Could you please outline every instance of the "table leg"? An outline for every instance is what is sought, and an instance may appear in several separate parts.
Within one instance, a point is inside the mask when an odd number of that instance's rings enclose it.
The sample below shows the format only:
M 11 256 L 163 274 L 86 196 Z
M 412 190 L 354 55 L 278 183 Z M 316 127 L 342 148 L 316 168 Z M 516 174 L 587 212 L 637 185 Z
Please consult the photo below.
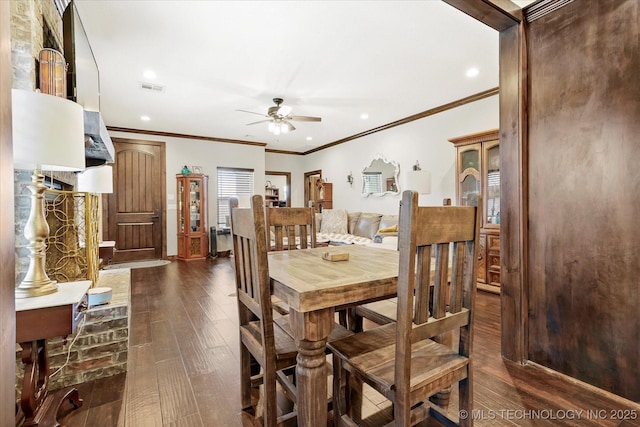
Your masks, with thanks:
M 291 324 L 298 351 L 296 371 L 298 414 L 298 425 L 304 427 L 314 427 L 327 425 L 327 370 L 325 353 L 327 338 L 334 325 L 334 309 L 324 309 L 312 312 L 301 313 L 291 309 L 290 314 Z
M 22 348 L 21 359 L 25 368 L 20 403 L 25 419 L 21 426 L 58 427 L 57 414 L 62 404 L 68 399 L 76 409 L 83 405 L 76 388 L 70 387 L 50 393 L 48 392 L 49 376 L 50 372 L 45 339 L 33 341 L 20 343 Z
M 446 410 L 448 409 L 450 401 L 451 387 L 449 387 L 440 391 L 431 397 L 430 400 L 432 402 Z M 435 342 L 445 345 L 453 349 L 453 335 L 452 331 L 448 331 L 433 338 Z
M 25 418 L 25 425 L 29 425 L 35 417 L 37 408 L 39 408 L 47 395 L 48 380 L 49 374 L 49 366 L 46 348 L 46 339 L 20 343 L 22 349 L 21 356 L 21 360 L 24 365 L 24 375 L 23 379 L 20 404 Z

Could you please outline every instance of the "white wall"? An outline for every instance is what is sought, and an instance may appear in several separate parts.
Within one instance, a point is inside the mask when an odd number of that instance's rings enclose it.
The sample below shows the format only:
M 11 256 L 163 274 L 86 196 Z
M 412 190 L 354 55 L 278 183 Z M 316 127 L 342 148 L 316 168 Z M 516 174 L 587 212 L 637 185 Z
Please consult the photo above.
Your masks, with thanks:
M 405 173 L 418 161 L 422 169 L 431 172 L 431 194 L 420 196 L 420 203 L 426 205 L 439 205 L 446 196 L 455 203 L 455 148 L 447 139 L 493 129 L 499 128 L 499 114 L 498 95 L 380 132 L 302 157 L 297 156 L 266 153 L 267 169 L 272 170 L 292 171 L 293 194 L 298 194 L 300 198 L 292 201 L 294 206 L 301 206 L 303 197 L 303 172 L 321 169 L 323 178 L 333 183 L 333 209 L 345 209 L 351 211 L 376 212 L 388 214 L 397 213 L 401 196 L 363 197 L 360 192 L 362 185 L 361 171 L 370 163 L 375 154 L 382 154 L 389 160 L 398 162 L 400 166 L 400 191 L 404 190 Z M 347 176 L 351 171 L 354 176 L 354 183 L 351 187 L 347 181 Z
M 258 146 L 215 142 L 191 139 L 156 136 L 119 132 L 109 132 L 112 138 L 118 137 L 131 139 L 160 141 L 164 141 L 166 146 L 166 165 L 167 217 L 167 256 L 177 255 L 177 237 L 176 184 L 175 175 L 180 173 L 184 165 L 191 166 L 195 165 L 203 167 L 203 172 L 209 176 L 207 200 L 208 218 L 208 227 L 217 225 L 217 166 L 254 169 L 254 194 L 264 194 L 265 151 L 263 147 Z

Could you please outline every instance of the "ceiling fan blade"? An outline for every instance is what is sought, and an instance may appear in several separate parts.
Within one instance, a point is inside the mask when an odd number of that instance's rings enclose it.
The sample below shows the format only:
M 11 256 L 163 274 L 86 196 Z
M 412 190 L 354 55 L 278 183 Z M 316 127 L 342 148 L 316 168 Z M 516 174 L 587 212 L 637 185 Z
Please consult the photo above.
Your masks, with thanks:
M 259 113 L 251 111 L 239 109 L 235 110 L 237 111 L 244 112 L 259 115 L 264 117 L 268 117 L 268 116 L 262 113 Z
M 255 122 L 248 123 L 245 125 L 251 125 L 267 122 L 273 121 L 270 119 L 266 119 L 264 120 L 257 121 Z
M 320 122 L 321 120 L 321 118 L 319 117 L 303 116 L 291 116 L 285 118 L 288 120 L 304 121 L 313 122 Z
M 287 127 L 289 132 L 296 130 L 296 128 L 288 121 L 284 121 L 284 123 L 285 123 Z

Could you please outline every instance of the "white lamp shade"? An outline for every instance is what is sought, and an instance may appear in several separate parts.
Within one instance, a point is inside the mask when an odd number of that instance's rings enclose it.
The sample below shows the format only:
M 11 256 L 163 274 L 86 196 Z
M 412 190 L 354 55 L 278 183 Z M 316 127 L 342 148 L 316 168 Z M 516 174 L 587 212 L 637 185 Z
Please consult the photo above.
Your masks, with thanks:
M 12 89 L 12 123 L 14 167 L 18 169 L 35 169 L 39 167 L 44 170 L 69 171 L 76 171 L 85 169 L 84 125 L 83 110 L 81 105 L 63 98 L 43 93 Z
M 429 171 L 423 170 L 411 170 L 406 172 L 405 181 L 405 189 L 410 190 L 416 192 L 420 194 L 430 194 L 431 190 L 431 175 Z
M 98 193 L 113 193 L 113 179 L 112 166 L 108 165 L 101 165 L 103 166 L 91 167 L 86 169 L 77 176 L 78 180 L 77 191 L 81 192 Z

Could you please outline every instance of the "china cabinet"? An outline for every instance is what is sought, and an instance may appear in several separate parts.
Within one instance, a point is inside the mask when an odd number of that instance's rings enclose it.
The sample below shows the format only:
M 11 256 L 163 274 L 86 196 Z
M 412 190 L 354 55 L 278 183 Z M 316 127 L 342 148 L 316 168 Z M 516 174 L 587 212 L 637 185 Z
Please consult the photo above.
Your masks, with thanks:
M 500 293 L 500 169 L 499 136 L 498 129 L 451 139 L 456 149 L 456 174 L 457 178 L 456 195 L 458 205 L 477 205 L 478 196 L 482 194 L 482 227 L 480 231 L 478 277 L 478 288 L 496 293 Z
M 208 238 L 206 205 L 207 187 L 208 176 L 203 174 L 191 174 L 177 174 L 177 226 L 178 230 L 177 241 L 178 252 L 177 258 L 183 260 L 193 260 L 206 258 L 208 254 Z

